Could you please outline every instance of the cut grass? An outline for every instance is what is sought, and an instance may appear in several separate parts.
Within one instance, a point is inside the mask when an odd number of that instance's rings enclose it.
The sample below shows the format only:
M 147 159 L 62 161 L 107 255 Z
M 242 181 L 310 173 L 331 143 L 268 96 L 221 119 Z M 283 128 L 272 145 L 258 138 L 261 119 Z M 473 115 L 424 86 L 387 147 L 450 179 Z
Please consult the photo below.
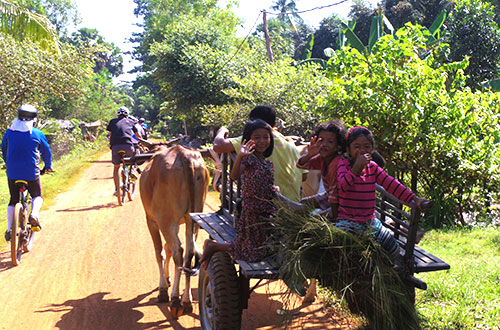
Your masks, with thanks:
M 54 199 L 59 193 L 64 191 L 70 187 L 80 176 L 82 170 L 90 166 L 93 161 L 101 157 L 105 152 L 109 152 L 105 139 L 99 139 L 93 145 L 87 144 L 78 146 L 70 153 L 53 162 L 53 168 L 57 171 L 51 175 L 45 175 L 41 177 L 44 202 L 42 209 L 54 204 Z M 7 182 L 6 171 L 2 170 L 0 173 L 0 234 L 0 249 L 4 249 L 7 244 L 2 237 L 7 227 L 6 208 L 10 197 Z
M 416 288 L 416 307 L 420 317 L 422 329 L 438 330 L 487 329 L 500 329 L 500 228 L 496 227 L 485 228 L 438 230 L 427 232 L 419 246 L 444 260 L 451 265 L 451 270 L 416 274 L 416 276 L 426 282 L 429 287 L 425 292 Z M 353 320 L 352 325 L 363 321 L 350 314 L 340 301 L 337 295 L 321 287 L 320 294 L 323 300 L 347 318 Z

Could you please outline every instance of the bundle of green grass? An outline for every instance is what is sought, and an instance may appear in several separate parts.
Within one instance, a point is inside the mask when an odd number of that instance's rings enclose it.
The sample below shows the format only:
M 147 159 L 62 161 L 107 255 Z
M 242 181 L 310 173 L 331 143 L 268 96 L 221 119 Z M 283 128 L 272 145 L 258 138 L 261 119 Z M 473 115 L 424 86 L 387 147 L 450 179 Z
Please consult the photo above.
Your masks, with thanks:
M 273 218 L 273 222 L 275 241 L 275 250 L 281 261 L 280 275 L 289 288 L 294 288 L 302 286 L 307 278 L 316 278 L 322 287 L 338 293 L 346 301 L 351 312 L 365 316 L 371 328 L 387 330 L 396 329 L 419 329 L 419 320 L 411 297 L 408 293 L 407 286 L 400 277 L 399 273 L 395 271 L 389 258 L 381 246 L 366 234 L 353 234 L 340 230 L 322 216 L 313 215 L 309 212 L 298 212 L 283 205 L 278 205 L 278 210 Z

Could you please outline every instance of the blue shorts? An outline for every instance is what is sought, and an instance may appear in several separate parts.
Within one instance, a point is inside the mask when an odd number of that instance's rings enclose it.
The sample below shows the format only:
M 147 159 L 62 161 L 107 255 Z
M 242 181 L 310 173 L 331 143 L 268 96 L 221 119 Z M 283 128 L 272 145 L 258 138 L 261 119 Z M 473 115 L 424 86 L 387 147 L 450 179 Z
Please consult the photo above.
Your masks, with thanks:
M 121 156 L 118 152 L 122 150 L 126 152 L 125 157 L 131 157 L 135 154 L 135 150 L 133 145 L 125 144 L 120 144 L 112 146 L 112 164 L 117 165 L 121 164 Z
M 351 220 L 345 219 L 339 219 L 335 227 L 340 229 L 351 233 L 371 231 L 373 237 L 388 253 L 392 258 L 396 258 L 400 253 L 400 247 L 397 241 L 392 234 L 390 230 L 383 226 L 380 220 L 373 218 L 371 221 L 361 224 Z

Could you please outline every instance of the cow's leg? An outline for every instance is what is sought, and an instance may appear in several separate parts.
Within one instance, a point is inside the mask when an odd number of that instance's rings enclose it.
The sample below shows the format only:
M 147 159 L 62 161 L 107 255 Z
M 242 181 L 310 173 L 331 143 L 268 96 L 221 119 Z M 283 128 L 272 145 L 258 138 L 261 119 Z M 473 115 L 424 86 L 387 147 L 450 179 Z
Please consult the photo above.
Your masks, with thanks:
M 161 237 L 157 222 L 150 217 L 146 216 L 148 228 L 153 241 L 157 263 L 158 264 L 160 276 L 158 302 L 169 302 L 168 290 L 169 286 L 169 281 L 165 272 L 165 260 L 162 253 L 162 244 Z
M 171 302 L 170 309 L 173 317 L 177 318 L 182 315 L 182 308 L 180 303 L 179 294 L 179 287 L 180 277 L 182 270 L 183 254 L 183 250 L 181 242 L 178 237 L 178 220 L 176 223 L 172 225 L 167 227 L 165 232 L 163 234 L 167 243 L 173 260 L 175 265 L 174 276 L 174 281 L 172 286 L 171 297 Z M 167 252 L 167 260 L 170 258 Z
M 185 283 L 185 287 L 181 301 L 182 306 L 184 314 L 192 313 L 193 309 L 192 304 L 192 298 L 190 284 L 190 278 L 192 274 L 192 260 L 195 253 L 199 255 L 199 253 L 196 249 L 195 242 L 195 226 L 189 214 L 185 214 L 185 227 L 186 249 L 184 257 Z

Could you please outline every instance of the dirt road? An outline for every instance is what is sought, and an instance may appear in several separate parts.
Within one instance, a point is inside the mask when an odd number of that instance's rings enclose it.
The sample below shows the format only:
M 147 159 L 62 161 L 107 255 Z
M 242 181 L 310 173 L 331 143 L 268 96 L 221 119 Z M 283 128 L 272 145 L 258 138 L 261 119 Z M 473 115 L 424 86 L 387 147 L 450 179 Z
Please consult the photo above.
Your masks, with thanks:
M 119 207 L 113 195 L 112 168 L 107 155 L 93 163 L 70 190 L 57 196 L 55 205 L 43 209 L 40 215 L 44 229 L 36 235 L 33 251 L 23 255 L 21 265 L 12 268 L 9 251 L 0 252 L 0 329 L 66 329 L 200 329 L 197 299 L 197 277 L 192 278 L 192 289 L 194 300 L 194 312 L 174 320 L 169 311 L 167 303 L 156 303 L 158 279 L 158 273 L 152 245 L 138 191 L 135 200 Z M 248 310 L 243 311 L 243 329 L 281 329 L 281 318 L 275 311 L 282 306 L 281 293 L 283 289 L 279 281 L 261 284 L 252 295 Z M 297 307 L 292 328 L 327 329 L 344 329 L 350 327 L 324 311 L 322 305 L 318 303 L 304 308 Z M 205 211 L 211 211 L 219 207 L 216 195 L 207 201 Z M 197 241 L 200 247 L 206 236 L 202 232 Z

